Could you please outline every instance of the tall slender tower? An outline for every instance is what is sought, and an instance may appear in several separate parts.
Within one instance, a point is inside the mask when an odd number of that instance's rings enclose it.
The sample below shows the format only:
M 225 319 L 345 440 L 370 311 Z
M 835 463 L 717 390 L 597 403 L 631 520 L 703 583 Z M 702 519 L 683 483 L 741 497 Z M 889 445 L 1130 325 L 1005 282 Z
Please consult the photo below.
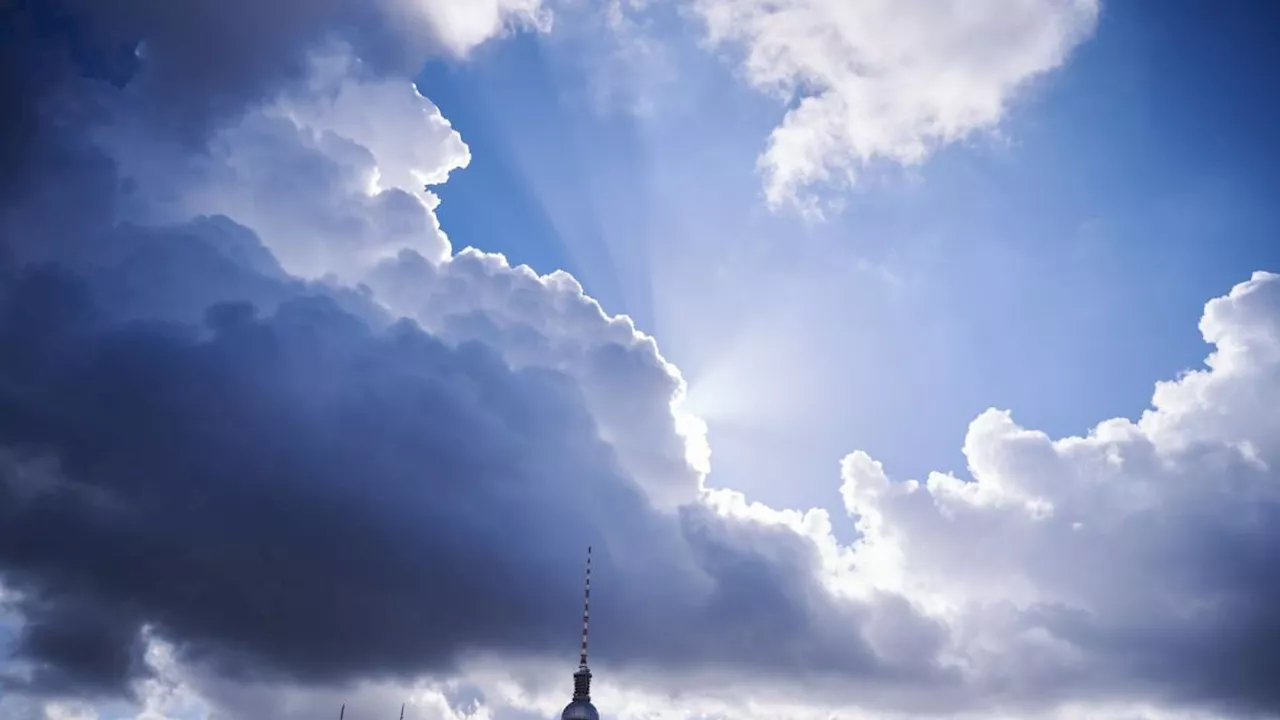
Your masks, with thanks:
M 599 720 L 599 713 L 590 700 L 590 683 L 592 676 L 588 663 L 589 598 L 590 592 L 591 560 L 591 548 L 588 547 L 584 588 L 583 619 L 579 666 L 574 674 L 574 692 L 571 701 L 562 712 L 561 720 Z

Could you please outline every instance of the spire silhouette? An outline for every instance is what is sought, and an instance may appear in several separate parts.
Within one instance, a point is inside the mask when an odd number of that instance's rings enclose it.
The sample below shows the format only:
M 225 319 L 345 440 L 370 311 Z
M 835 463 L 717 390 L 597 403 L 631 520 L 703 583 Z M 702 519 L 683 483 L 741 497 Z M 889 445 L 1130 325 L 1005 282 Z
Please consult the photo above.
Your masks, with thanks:
M 590 593 L 591 565 L 591 547 L 589 546 L 587 552 L 586 571 L 584 585 L 583 621 L 580 656 L 580 660 L 579 667 L 586 668 L 588 664 L 589 615 Z
M 581 646 L 580 650 L 579 665 L 574 675 L 574 691 L 571 702 L 562 713 L 562 720 L 599 720 L 599 715 L 590 698 L 590 684 L 592 676 L 588 663 L 589 617 L 591 569 L 591 546 L 587 550 L 586 571 L 584 585 Z

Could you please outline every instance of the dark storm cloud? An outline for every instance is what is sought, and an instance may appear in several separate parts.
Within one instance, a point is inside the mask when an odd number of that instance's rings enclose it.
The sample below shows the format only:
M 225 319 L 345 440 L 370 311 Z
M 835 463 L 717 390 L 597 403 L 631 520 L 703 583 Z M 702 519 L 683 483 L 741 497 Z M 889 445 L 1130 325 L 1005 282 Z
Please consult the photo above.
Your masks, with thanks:
M 379 331 L 324 296 L 293 296 L 264 318 L 247 304 L 214 305 L 204 329 L 182 324 L 116 323 L 93 301 L 94 287 L 54 267 L 29 268 L 10 283 L 0 311 L 0 445 L 12 454 L 0 492 L 0 562 L 32 625 L 18 651 L 59 677 L 86 681 L 92 689 L 123 679 L 121 665 L 145 624 L 224 672 L 278 672 L 298 680 L 317 681 L 445 668 L 465 650 L 496 649 L 540 653 L 572 648 L 580 549 L 608 533 L 626 559 L 603 560 L 602 574 L 617 573 L 616 603 L 601 619 L 615 618 L 604 656 L 644 664 L 725 663 L 813 671 L 870 669 L 874 660 L 856 638 L 857 615 L 844 614 L 812 584 L 812 549 L 792 534 L 742 526 L 700 511 L 669 518 L 651 510 L 638 487 L 621 475 L 570 377 L 543 370 L 512 371 L 494 351 L 476 343 L 451 348 L 404 321 Z M 35 492 L 18 479 L 29 467 L 49 475 Z M 802 627 L 818 618 L 846 631 Z M 59 617 L 93 617 L 93 623 L 59 624 Z
M 36 596 L 18 603 L 17 609 L 24 617 L 25 623 L 17 643 L 16 655 L 37 661 L 30 678 L 19 683 L 11 683 L 13 687 L 43 695 L 74 694 L 113 694 L 146 671 L 143 643 L 136 630 L 118 610 L 92 599 L 66 596 L 58 602 L 45 602 Z
M 148 622 L 221 656 L 244 651 L 301 676 L 328 677 L 362 669 L 409 671 L 440 664 L 464 642 L 518 644 L 542 638 L 546 562 L 559 536 L 582 534 L 573 521 L 610 489 L 625 496 L 625 486 L 610 480 L 606 449 L 591 447 L 590 419 L 578 407 L 567 379 L 539 372 L 511 374 L 496 355 L 480 345 L 452 350 L 406 325 L 380 335 L 324 298 L 290 300 L 268 320 L 256 320 L 248 307 L 220 306 L 211 311 L 212 336 L 201 342 L 188 327 L 142 326 L 99 329 L 85 290 L 56 271 L 44 270 L 19 279 L 4 305 L 3 338 L 7 392 L 0 406 L 0 443 L 21 452 L 57 456 L 62 483 L 55 491 L 24 500 L 7 496 L 0 549 L 14 586 L 54 605 L 66 598 L 121 608 L 126 627 Z M 499 553 L 503 544 L 529 534 L 519 555 Z M 100 491 L 103 502 L 90 501 L 80 489 Z

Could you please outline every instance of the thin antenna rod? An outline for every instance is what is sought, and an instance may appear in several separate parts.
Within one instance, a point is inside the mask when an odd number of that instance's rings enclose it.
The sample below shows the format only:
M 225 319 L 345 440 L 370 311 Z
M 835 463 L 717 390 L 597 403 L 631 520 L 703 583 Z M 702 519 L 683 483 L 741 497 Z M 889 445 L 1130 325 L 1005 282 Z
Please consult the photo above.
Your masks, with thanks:
M 343 719 L 345 715 L 345 703 L 341 706 L 340 713 L 340 720 L 344 720 Z
M 583 618 L 582 637 L 580 655 L 580 667 L 587 668 L 588 660 L 588 636 L 589 614 L 590 581 L 591 577 L 591 548 L 589 545 L 587 555 L 586 570 L 584 586 L 584 597 Z
M 400 719 L 398 720 L 404 720 L 404 716 L 405 704 L 402 703 L 402 705 L 400 713 Z

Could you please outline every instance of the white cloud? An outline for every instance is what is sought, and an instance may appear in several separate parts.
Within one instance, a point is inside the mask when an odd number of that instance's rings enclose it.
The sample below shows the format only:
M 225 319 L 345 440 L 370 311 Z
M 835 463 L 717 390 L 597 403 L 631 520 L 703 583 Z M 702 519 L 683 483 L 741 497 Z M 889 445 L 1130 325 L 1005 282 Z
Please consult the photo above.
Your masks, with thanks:
M 963 443 L 972 480 L 934 472 L 923 482 L 890 480 L 883 467 L 863 452 L 850 453 L 841 464 L 843 502 L 861 537 L 846 547 L 834 540 L 830 515 L 818 509 L 801 512 L 768 508 L 730 491 L 716 490 L 707 497 L 722 513 L 785 527 L 812 540 L 821 552 L 828 587 L 847 597 L 869 599 L 887 592 L 905 599 L 946 628 L 947 646 L 935 659 L 959 672 L 961 686 L 940 685 L 933 691 L 954 709 L 970 708 L 988 718 L 995 703 L 1019 707 L 1016 717 L 1223 717 L 1224 706 L 1261 702 L 1269 654 L 1258 646 L 1273 640 L 1280 589 L 1267 571 L 1280 553 L 1280 537 L 1274 528 L 1280 500 L 1280 275 L 1261 272 L 1206 305 L 1200 331 L 1215 348 L 1204 368 L 1156 385 L 1152 407 L 1136 421 L 1114 419 L 1101 422 L 1085 437 L 1053 438 L 1015 424 L 1009 412 L 992 409 L 975 418 Z M 909 623 L 878 613 L 863 630 L 879 653 L 891 657 L 916 652 Z M 884 710 L 900 709 L 905 698 L 888 698 Z
M 771 135 L 758 164 L 764 173 L 767 201 L 774 207 L 795 203 L 813 211 L 819 208 L 810 192 L 815 186 L 852 181 L 861 167 L 877 159 L 907 164 L 919 163 L 938 145 L 957 141 L 978 130 L 994 127 L 1003 118 L 1016 94 L 1028 81 L 1062 64 L 1072 49 L 1093 32 L 1100 0 L 691 0 L 715 44 L 729 44 L 744 51 L 743 70 L 751 84 L 798 101 Z
M 551 15 L 543 6 L 542 0 L 397 0 L 409 10 L 423 13 L 431 24 L 439 41 L 455 55 L 464 55 L 479 45 L 510 28 L 529 27 L 547 29 L 551 22 Z
M 425 187 L 443 183 L 452 171 L 466 167 L 470 160 L 468 147 L 435 106 L 407 82 L 371 76 L 345 46 L 335 46 L 313 54 L 307 81 L 250 110 L 214 135 L 209 152 L 192 160 L 184 146 L 158 145 L 147 122 L 120 108 L 114 124 L 99 130 L 99 137 L 134 183 L 140 222 L 181 222 L 195 214 L 224 214 L 254 229 L 289 273 L 309 279 L 332 275 L 346 282 L 358 281 L 366 271 L 403 249 L 412 249 L 437 262 L 450 255 L 450 246 L 433 211 L 439 199 Z
M 466 167 L 471 157 L 465 144 L 435 106 L 407 82 L 363 77 L 359 61 L 340 50 L 315 56 L 309 83 L 254 111 L 214 139 L 212 156 L 196 187 L 183 198 L 183 212 L 225 213 L 256 229 L 288 272 L 309 278 L 331 273 L 346 281 L 358 280 L 360 273 L 403 248 L 412 248 L 437 261 L 449 255 L 450 248 L 433 211 L 439 201 L 425 186 L 443 183 L 452 171 Z
M 1256 684 L 1247 637 L 1252 632 L 1271 632 L 1277 587 L 1264 573 L 1280 550 L 1272 522 L 1280 503 L 1280 421 L 1280 275 L 1258 273 L 1206 307 L 1200 330 L 1216 348 L 1203 369 L 1157 386 L 1152 408 L 1137 422 L 1117 418 L 1098 424 L 1088 436 L 1058 439 L 1018 426 L 1008 412 L 989 410 L 974 421 L 963 444 L 973 481 L 935 473 L 924 482 L 891 483 L 879 465 L 860 452 L 844 459 L 842 494 L 864 537 L 852 547 L 851 565 L 889 569 L 870 578 L 883 589 L 905 594 L 949 623 L 955 657 L 978 687 L 1018 682 L 1053 694 L 1123 685 L 1140 700 L 1178 694 L 1178 682 L 1195 683 L 1204 700 L 1225 701 L 1226 686 Z M 1155 661 L 1165 652 L 1195 653 L 1184 663 Z

